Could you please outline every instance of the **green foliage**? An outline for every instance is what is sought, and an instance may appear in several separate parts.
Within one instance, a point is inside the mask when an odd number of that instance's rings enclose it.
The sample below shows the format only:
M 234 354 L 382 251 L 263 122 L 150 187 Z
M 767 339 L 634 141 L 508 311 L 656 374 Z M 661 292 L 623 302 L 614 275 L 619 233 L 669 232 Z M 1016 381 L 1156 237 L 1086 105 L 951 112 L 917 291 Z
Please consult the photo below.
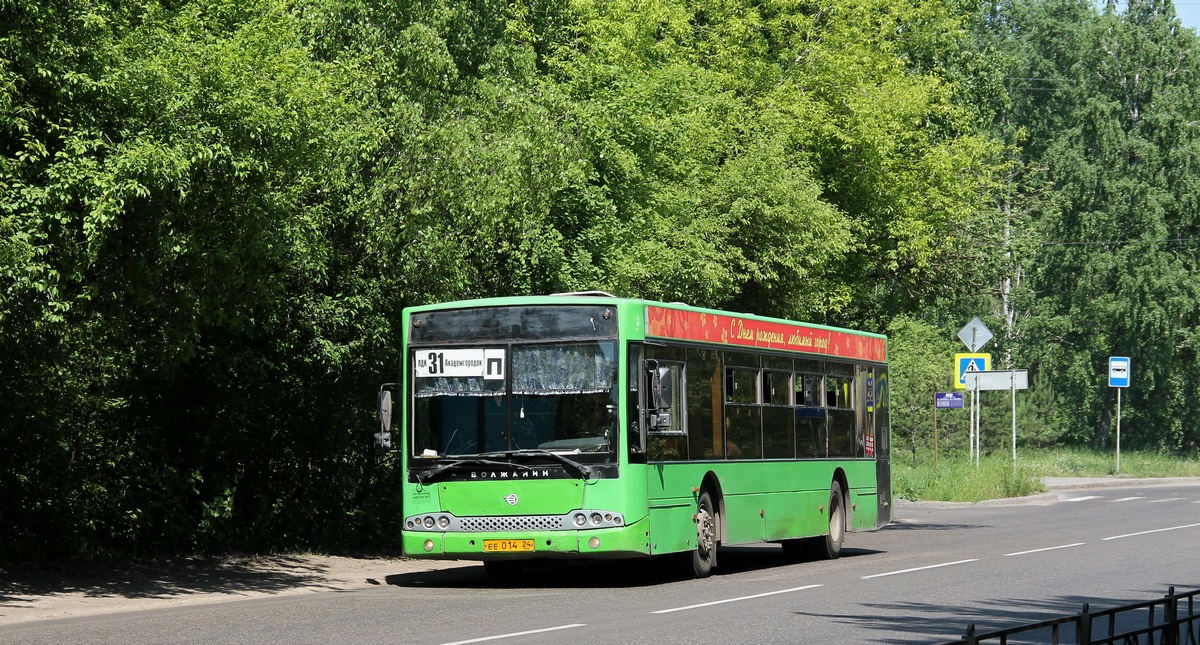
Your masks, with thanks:
M 893 320 L 886 331 L 889 337 L 889 352 L 892 358 L 889 370 L 891 423 L 893 458 L 899 460 L 902 454 L 915 464 L 919 453 L 933 455 L 935 422 L 934 397 L 937 392 L 953 391 L 953 362 L 946 359 L 956 351 L 950 336 L 935 327 L 901 315 Z M 938 450 L 943 454 L 949 453 L 949 439 L 957 434 L 959 428 L 965 433 L 967 425 L 959 411 L 944 410 L 936 419 Z
M 1019 77 L 1036 77 L 1060 90 L 1026 100 L 1016 118 L 1027 118 L 1031 135 L 1025 153 L 1045 166 L 1054 191 L 1032 219 L 1041 244 L 1029 260 L 1035 268 L 1030 277 L 1036 298 L 1030 301 L 1024 355 L 1053 382 L 1062 406 L 1078 412 L 1061 418 L 1065 439 L 1103 447 L 1111 441 L 1116 398 L 1102 379 L 1109 355 L 1133 355 L 1138 386 L 1127 400 L 1127 441 L 1133 446 L 1178 448 L 1195 443 L 1197 430 L 1184 422 L 1189 415 L 1187 401 L 1196 395 L 1191 337 L 1197 322 L 1194 257 L 1187 249 L 1195 238 L 1194 194 L 1197 140 L 1189 125 L 1196 115 L 1197 67 L 1195 34 L 1180 29 L 1168 2 L 1133 2 L 1126 13 L 1098 15 L 1085 3 L 1066 3 L 1076 15 L 1088 17 L 1056 38 L 1033 38 Z M 1058 12 L 1033 10 L 1021 15 L 1032 34 L 1048 34 L 1064 21 Z M 1036 9 L 1055 3 L 1029 3 Z
M 30 123 L 21 142 L 6 140 L 4 220 L 20 226 L 19 245 L 3 271 L 18 278 L 7 291 L 0 322 L 5 338 L 3 396 L 7 402 L 0 431 L 15 449 L 5 454 L 2 490 L 19 500 L 5 516 L 13 535 L 0 557 L 79 556 L 308 544 L 327 537 L 342 518 L 319 518 L 345 505 L 345 500 L 324 500 L 327 491 L 346 491 L 330 481 L 364 471 L 360 394 L 344 390 L 325 397 L 322 391 L 365 360 L 379 314 L 353 309 L 366 283 L 341 281 L 359 271 L 345 260 L 353 257 L 343 203 L 353 168 L 338 158 L 356 140 L 357 107 L 340 86 L 347 81 L 337 70 L 310 59 L 301 47 L 292 15 L 283 5 L 233 6 L 190 4 L 173 11 L 148 5 L 135 21 L 102 20 L 73 44 L 91 57 L 46 81 L 54 90 L 18 94 L 45 123 Z M 87 97 L 76 90 L 78 73 L 91 74 Z M 281 414 L 306 400 L 330 404 Z M 41 74 L 18 68 L 20 86 Z M 275 514 L 254 510 L 254 504 L 275 505 Z M 62 11 L 63 27 L 73 23 L 73 10 Z M 45 62 L 67 65 L 57 51 Z M 371 382 L 348 378 L 367 391 Z
M 1114 403 L 1098 379 L 1108 354 L 1131 354 L 1137 386 L 1124 401 L 1123 440 L 1134 446 L 1194 453 L 1199 435 L 1187 408 L 1197 396 L 1197 239 L 1196 41 L 1162 0 L 1132 2 L 1125 13 L 1099 12 L 1088 0 L 1011 0 L 983 5 L 947 0 L 696 0 L 528 2 L 501 0 L 92 1 L 0 1 L 0 402 L 1 559 L 393 545 L 398 511 L 393 458 L 369 453 L 370 411 L 378 383 L 395 379 L 399 313 L 405 305 L 476 296 L 592 289 L 857 327 L 891 334 L 893 428 L 899 461 L 923 465 L 932 439 L 931 393 L 948 387 L 954 331 L 975 314 L 999 332 L 992 348 L 1000 365 L 1033 369 L 1033 389 L 1018 400 L 1021 445 L 1105 443 Z M 984 400 L 984 451 L 1005 453 L 1009 408 Z M 957 459 L 965 444 L 965 414 L 939 416 L 939 450 Z

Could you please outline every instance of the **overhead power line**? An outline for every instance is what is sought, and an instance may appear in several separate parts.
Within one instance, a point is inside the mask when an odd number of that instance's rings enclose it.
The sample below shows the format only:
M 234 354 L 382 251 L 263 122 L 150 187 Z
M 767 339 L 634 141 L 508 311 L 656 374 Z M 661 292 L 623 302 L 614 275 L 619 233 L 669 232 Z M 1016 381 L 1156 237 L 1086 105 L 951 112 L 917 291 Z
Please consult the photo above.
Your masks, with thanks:
M 1107 246 L 1136 244 L 1141 243 L 1145 244 L 1178 243 L 1189 243 L 1200 242 L 1200 238 L 1175 238 L 1160 240 L 1128 239 L 1120 240 L 1094 241 L 1048 241 L 1039 243 L 1040 246 Z

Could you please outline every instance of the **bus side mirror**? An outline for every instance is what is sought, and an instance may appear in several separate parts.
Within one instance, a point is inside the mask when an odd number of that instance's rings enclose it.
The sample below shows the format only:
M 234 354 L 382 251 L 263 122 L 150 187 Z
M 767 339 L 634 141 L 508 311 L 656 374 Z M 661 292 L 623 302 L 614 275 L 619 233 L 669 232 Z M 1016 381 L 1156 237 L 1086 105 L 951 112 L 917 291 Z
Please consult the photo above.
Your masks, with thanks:
M 392 449 L 391 431 L 393 406 L 392 394 L 386 385 L 380 390 L 377 409 L 379 426 L 379 430 L 374 436 L 375 440 L 374 444 L 376 448 L 387 450 Z
M 650 404 L 651 408 L 656 410 L 662 407 L 662 388 L 658 362 L 653 360 L 647 360 L 645 364 L 646 368 L 648 387 L 650 398 Z
M 661 366 L 657 361 L 649 360 L 646 365 L 650 396 L 649 425 L 649 431 L 656 431 L 669 430 L 672 426 L 670 409 L 673 398 L 673 380 L 670 368 L 665 366 Z

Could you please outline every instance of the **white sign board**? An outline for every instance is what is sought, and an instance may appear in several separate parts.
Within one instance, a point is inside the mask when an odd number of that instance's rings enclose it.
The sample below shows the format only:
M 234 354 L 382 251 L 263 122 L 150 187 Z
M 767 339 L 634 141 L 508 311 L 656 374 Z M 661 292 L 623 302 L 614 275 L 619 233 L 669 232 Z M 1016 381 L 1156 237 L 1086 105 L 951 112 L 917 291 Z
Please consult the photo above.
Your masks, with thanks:
M 414 352 L 414 375 L 419 378 L 466 377 L 481 377 L 486 380 L 499 380 L 505 377 L 505 349 L 439 349 L 418 350 Z
M 1028 370 L 1004 370 L 1002 371 L 989 371 L 967 372 L 963 376 L 967 389 L 976 389 L 984 391 L 997 390 L 1028 390 Z
M 975 317 L 960 330 L 958 337 L 966 346 L 970 352 L 976 352 L 985 345 L 993 338 L 993 334 L 979 318 Z

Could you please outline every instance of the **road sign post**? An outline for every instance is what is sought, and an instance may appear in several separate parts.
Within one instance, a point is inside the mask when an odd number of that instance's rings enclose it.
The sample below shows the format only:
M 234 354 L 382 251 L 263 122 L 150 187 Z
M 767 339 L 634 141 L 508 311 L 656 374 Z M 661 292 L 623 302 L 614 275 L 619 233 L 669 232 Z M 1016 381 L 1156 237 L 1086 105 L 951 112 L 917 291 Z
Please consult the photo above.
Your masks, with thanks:
M 936 392 L 934 398 L 935 405 L 933 414 L 934 430 L 935 469 L 938 465 L 938 439 L 937 414 L 939 409 L 961 409 L 964 407 L 963 394 L 958 392 Z
M 1002 370 L 1000 371 L 974 372 L 966 373 L 964 377 L 968 384 L 973 386 L 978 390 L 1010 390 L 1012 402 L 1012 458 L 1015 471 L 1017 458 L 1016 405 L 1016 391 L 1028 389 L 1028 370 Z
M 1130 385 L 1131 362 L 1129 357 L 1114 357 L 1109 358 L 1109 386 L 1117 389 L 1116 439 L 1116 474 L 1120 474 L 1120 444 L 1121 394 L 1122 390 Z
M 984 354 L 974 354 L 993 338 L 993 334 L 978 317 L 974 317 L 958 332 L 958 337 L 972 354 L 970 355 L 956 354 L 956 361 L 958 378 L 956 387 L 966 388 L 962 374 L 967 371 L 981 371 L 990 369 L 990 355 Z M 978 396 L 978 387 L 972 392 L 970 431 L 969 442 L 972 455 L 978 469 L 979 463 L 979 412 L 976 407 Z M 981 367 L 971 359 L 971 355 L 977 358 L 986 357 Z M 965 357 L 965 363 L 959 363 L 960 357 Z
M 954 355 L 955 363 L 955 387 L 961 389 L 967 389 L 966 373 L 989 371 L 991 366 L 991 355 L 984 353 L 960 353 Z M 978 458 L 980 441 L 978 435 L 979 413 L 977 409 L 978 393 L 975 389 L 971 389 L 971 403 L 969 419 L 969 454 L 970 460 L 978 463 Z

